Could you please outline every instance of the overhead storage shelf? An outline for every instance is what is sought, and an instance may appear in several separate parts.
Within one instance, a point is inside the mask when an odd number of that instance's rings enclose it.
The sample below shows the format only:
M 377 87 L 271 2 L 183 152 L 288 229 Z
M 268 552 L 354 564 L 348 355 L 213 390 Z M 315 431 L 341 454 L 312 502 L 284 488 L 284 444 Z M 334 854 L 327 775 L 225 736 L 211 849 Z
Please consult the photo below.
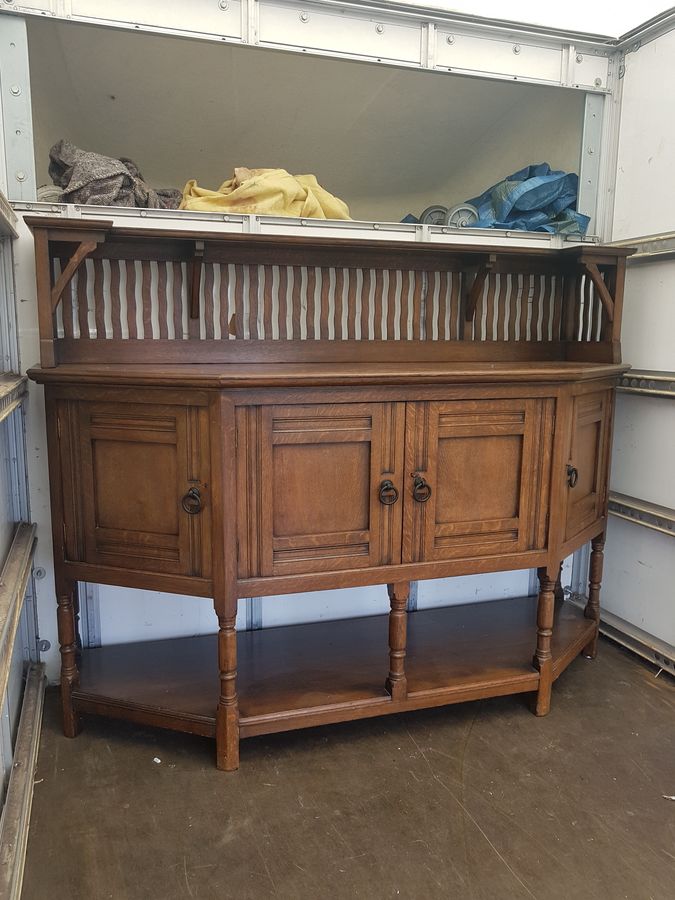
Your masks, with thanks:
M 275 0 L 196 0 L 189 4 L 119 0 L 113 5 L 94 0 L 39 0 L 15 4 L 8 0 L 16 12 L 118 27 L 270 47 L 297 52 L 337 56 L 395 65 L 551 84 L 591 91 L 605 92 L 611 89 L 612 58 L 616 52 L 612 38 L 507 22 L 498 22 L 439 10 L 382 3 L 337 3 L 332 0 L 316 0 L 310 3 Z

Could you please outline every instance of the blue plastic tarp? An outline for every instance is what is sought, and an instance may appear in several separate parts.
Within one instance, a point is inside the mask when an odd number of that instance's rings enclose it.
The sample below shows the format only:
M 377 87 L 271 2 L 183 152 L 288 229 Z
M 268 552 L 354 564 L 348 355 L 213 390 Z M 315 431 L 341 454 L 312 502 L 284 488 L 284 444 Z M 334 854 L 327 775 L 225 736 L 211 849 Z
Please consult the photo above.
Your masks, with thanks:
M 514 230 L 542 231 L 553 233 L 586 233 L 590 218 L 576 211 L 578 188 L 578 175 L 552 170 L 547 163 L 540 163 L 521 169 L 489 188 L 481 195 L 466 202 L 478 209 L 479 220 L 470 227 L 495 228 Z

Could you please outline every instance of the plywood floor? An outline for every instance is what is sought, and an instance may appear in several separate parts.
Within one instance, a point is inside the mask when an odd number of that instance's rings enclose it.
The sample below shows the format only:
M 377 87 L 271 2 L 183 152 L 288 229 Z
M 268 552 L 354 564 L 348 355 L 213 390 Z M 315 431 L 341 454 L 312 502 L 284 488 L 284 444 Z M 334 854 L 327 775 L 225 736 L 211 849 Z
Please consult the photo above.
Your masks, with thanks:
M 529 714 L 526 694 L 244 741 L 241 770 L 232 777 L 214 770 L 212 741 L 88 717 L 81 737 L 71 742 L 60 735 L 56 694 L 49 693 L 37 774 L 23 900 L 197 900 L 389 898 L 457 898 L 461 900 L 577 899 L 671 900 L 675 894 L 675 802 L 662 796 L 675 794 L 675 685 L 665 673 L 656 680 L 652 669 L 606 641 L 595 663 L 578 658 L 554 686 L 552 714 L 543 720 Z

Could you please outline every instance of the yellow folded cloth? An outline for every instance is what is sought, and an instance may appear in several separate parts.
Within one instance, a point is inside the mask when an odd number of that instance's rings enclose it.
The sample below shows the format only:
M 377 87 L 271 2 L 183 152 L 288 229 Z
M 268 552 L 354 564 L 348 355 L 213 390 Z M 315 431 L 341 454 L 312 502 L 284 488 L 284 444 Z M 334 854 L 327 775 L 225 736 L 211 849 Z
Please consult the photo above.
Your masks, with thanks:
M 233 178 L 225 182 L 215 191 L 199 187 L 195 179 L 188 181 L 184 189 L 180 209 L 195 211 L 205 211 L 328 219 L 350 219 L 349 210 L 345 203 L 321 187 L 314 175 L 303 175 L 293 176 L 283 169 L 250 169 L 241 167 L 235 169 Z

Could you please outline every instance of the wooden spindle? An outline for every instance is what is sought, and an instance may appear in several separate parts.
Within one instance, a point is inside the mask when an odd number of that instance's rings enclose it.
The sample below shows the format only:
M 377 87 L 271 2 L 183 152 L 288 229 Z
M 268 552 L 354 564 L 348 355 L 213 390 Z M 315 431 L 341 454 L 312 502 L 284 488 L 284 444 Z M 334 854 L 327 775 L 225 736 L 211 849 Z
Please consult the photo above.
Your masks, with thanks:
M 80 721 L 72 702 L 72 692 L 79 684 L 79 675 L 77 659 L 79 650 L 79 641 L 77 623 L 78 610 L 77 593 L 77 582 L 57 575 L 56 581 L 57 603 L 57 622 L 61 660 L 61 697 L 63 732 L 65 736 L 74 738 L 80 730 Z
M 407 604 L 410 588 L 409 582 L 402 582 L 387 585 L 390 602 L 389 629 L 389 641 L 390 653 L 389 673 L 386 683 L 386 688 L 393 700 L 403 700 L 407 695 L 407 681 L 405 671 L 405 663 L 407 639 Z
M 239 722 L 238 699 L 236 686 L 237 664 L 237 640 L 235 627 L 236 615 L 228 616 L 219 615 L 218 652 L 220 679 L 220 693 L 216 716 L 217 768 L 226 771 L 233 771 L 239 768 Z
M 539 716 L 547 715 L 550 710 L 551 694 L 553 677 L 551 644 L 554 620 L 555 598 L 555 578 L 551 569 L 541 568 L 538 572 L 540 587 L 537 611 L 537 644 L 533 664 L 539 672 L 539 685 L 536 699 L 535 714 Z
M 596 624 L 595 634 L 590 642 L 584 647 L 583 655 L 590 659 L 596 658 L 597 650 L 598 630 L 600 619 L 600 595 L 604 555 L 605 537 L 604 533 L 595 537 L 591 543 L 592 547 L 589 568 L 589 594 L 584 613 L 586 617 L 593 620 Z

